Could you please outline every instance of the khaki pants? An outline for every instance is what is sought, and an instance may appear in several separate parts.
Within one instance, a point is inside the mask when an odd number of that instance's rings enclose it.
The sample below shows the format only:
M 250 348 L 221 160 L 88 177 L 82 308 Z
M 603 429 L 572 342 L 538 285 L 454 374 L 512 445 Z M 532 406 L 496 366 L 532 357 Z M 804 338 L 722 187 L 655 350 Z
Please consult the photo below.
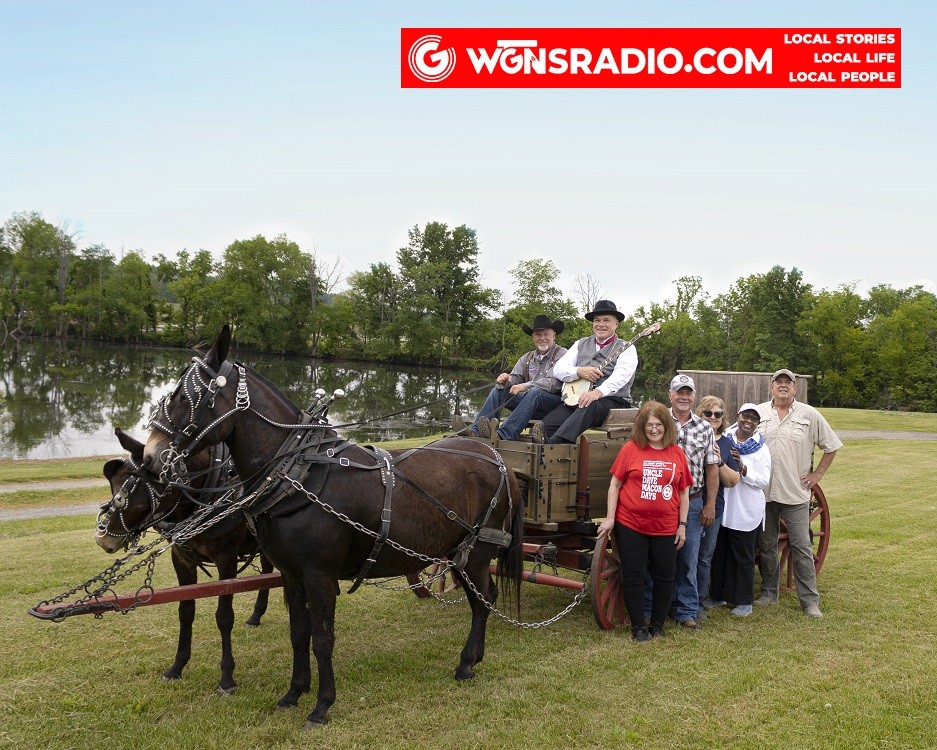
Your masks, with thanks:
M 802 606 L 819 605 L 819 595 L 816 583 L 816 571 L 810 534 L 810 514 L 809 503 L 790 505 L 774 502 L 767 502 L 766 507 L 765 527 L 760 535 L 758 545 L 760 552 L 759 567 L 762 579 L 761 594 L 777 600 L 779 592 L 779 573 L 778 542 L 780 519 L 783 518 L 787 527 L 791 558 L 798 597 Z

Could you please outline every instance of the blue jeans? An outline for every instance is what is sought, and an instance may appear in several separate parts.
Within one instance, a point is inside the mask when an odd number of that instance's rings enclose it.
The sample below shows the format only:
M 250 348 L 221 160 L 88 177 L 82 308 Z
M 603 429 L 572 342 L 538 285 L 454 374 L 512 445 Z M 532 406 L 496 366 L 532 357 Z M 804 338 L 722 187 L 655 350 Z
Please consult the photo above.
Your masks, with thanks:
M 698 589 L 698 560 L 701 546 L 703 529 L 700 516 L 704 501 L 701 496 L 690 500 L 689 513 L 687 520 L 685 545 L 677 552 L 674 591 L 674 619 L 680 622 L 697 618 L 700 607 L 700 595 Z
M 697 590 L 700 602 L 709 594 L 712 560 L 718 537 L 722 516 L 718 515 L 711 526 L 703 527 L 697 562 Z
M 483 405 L 477 415 L 472 425 L 472 431 L 477 434 L 478 433 L 477 426 L 480 420 L 484 418 L 498 418 L 503 408 L 515 408 L 526 394 L 519 394 L 516 396 L 510 396 L 508 388 L 496 386 L 489 393 Z
M 498 436 L 505 440 L 516 440 L 531 419 L 541 419 L 561 402 L 561 397 L 559 393 L 551 393 L 539 388 L 533 388 L 506 401 L 514 402 L 513 411 L 497 430 Z

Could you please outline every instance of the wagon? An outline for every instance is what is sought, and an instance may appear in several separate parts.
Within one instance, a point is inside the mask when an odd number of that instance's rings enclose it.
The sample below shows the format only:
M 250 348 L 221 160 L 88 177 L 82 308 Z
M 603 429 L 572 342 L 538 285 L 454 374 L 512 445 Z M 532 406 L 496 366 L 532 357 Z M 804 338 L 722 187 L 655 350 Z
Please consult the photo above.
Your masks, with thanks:
M 610 467 L 631 431 L 637 409 L 614 409 L 600 430 L 586 431 L 575 445 L 539 445 L 526 438 L 516 441 L 495 440 L 491 443 L 518 478 L 525 509 L 524 522 L 526 569 L 523 575 L 528 582 L 585 592 L 591 602 L 594 619 L 599 627 L 607 630 L 622 627 L 626 620 L 620 586 L 618 557 L 613 542 L 604 535 L 597 535 L 598 521 L 605 516 Z M 46 602 L 30 609 L 30 613 L 42 619 L 60 619 L 66 615 L 123 611 L 137 607 L 251 591 L 282 586 L 280 575 L 276 572 L 160 589 L 148 589 L 124 595 L 111 595 L 82 603 L 80 607 Z M 815 567 L 819 574 L 829 545 L 830 519 L 826 497 L 819 486 L 814 487 L 810 511 Z M 457 586 L 452 577 L 432 567 L 408 580 L 417 595 L 423 597 L 448 592 Z M 787 535 L 782 522 L 779 550 L 782 588 L 789 591 L 794 585 Z
M 529 563 L 523 577 L 528 582 L 576 590 L 586 588 L 595 621 L 600 628 L 607 630 L 622 627 L 626 620 L 620 583 L 618 557 L 612 540 L 597 533 L 598 522 L 605 516 L 611 465 L 625 441 L 629 438 L 637 409 L 613 409 L 601 430 L 590 430 L 583 434 L 576 445 L 535 444 L 528 440 L 508 441 L 495 439 L 491 442 L 518 478 L 525 505 L 525 556 Z M 828 504 L 821 488 L 815 485 L 810 510 L 811 532 L 816 570 L 820 571 L 829 545 L 830 523 Z M 451 591 L 458 585 L 451 577 L 439 575 L 438 567 L 426 570 L 428 583 L 415 588 L 416 595 L 426 597 Z M 779 548 L 782 590 L 793 590 L 794 580 L 786 529 L 782 520 Z M 419 584 L 419 577 L 410 577 L 411 584 Z

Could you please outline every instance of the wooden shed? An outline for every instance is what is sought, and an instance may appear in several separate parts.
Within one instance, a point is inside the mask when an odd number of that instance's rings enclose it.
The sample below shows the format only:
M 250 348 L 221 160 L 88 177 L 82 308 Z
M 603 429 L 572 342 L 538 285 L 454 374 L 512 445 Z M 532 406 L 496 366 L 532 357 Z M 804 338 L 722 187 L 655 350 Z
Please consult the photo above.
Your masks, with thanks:
M 730 422 L 733 422 L 738 408 L 747 401 L 757 404 L 770 400 L 770 378 L 773 373 L 682 370 L 677 373 L 688 375 L 693 378 L 696 388 L 697 405 L 702 396 L 713 395 L 722 398 L 726 405 Z M 796 374 L 796 399 L 803 403 L 808 403 L 808 382 L 811 376 Z

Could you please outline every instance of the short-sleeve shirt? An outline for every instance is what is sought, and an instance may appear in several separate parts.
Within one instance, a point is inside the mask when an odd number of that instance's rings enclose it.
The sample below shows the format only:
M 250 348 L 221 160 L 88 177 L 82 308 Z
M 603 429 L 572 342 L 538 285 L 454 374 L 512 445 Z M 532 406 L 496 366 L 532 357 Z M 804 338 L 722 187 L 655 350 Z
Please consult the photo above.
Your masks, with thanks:
M 765 437 L 772 458 L 772 469 L 771 480 L 766 493 L 768 501 L 790 505 L 802 504 L 810 501 L 811 491 L 802 487 L 800 478 L 811 471 L 815 449 L 819 447 L 824 453 L 836 452 L 843 444 L 822 415 L 813 407 L 795 400 L 784 420 L 780 420 L 777 411 L 770 401 L 758 405 L 762 421 L 758 429 Z
M 688 421 L 682 426 L 674 416 L 674 422 L 677 429 L 677 442 L 684 452 L 693 474 L 693 485 L 691 489 L 691 494 L 703 491 L 705 483 L 705 466 L 719 463 L 715 455 L 715 437 L 712 427 L 707 421 L 695 414 L 690 413 Z
M 651 536 L 662 536 L 676 533 L 679 520 L 680 492 L 692 486 L 693 480 L 685 454 L 679 446 L 675 445 L 659 450 L 649 447 L 642 448 L 632 441 L 628 441 L 621 449 L 609 472 L 622 482 L 616 513 L 616 521 L 637 532 Z

